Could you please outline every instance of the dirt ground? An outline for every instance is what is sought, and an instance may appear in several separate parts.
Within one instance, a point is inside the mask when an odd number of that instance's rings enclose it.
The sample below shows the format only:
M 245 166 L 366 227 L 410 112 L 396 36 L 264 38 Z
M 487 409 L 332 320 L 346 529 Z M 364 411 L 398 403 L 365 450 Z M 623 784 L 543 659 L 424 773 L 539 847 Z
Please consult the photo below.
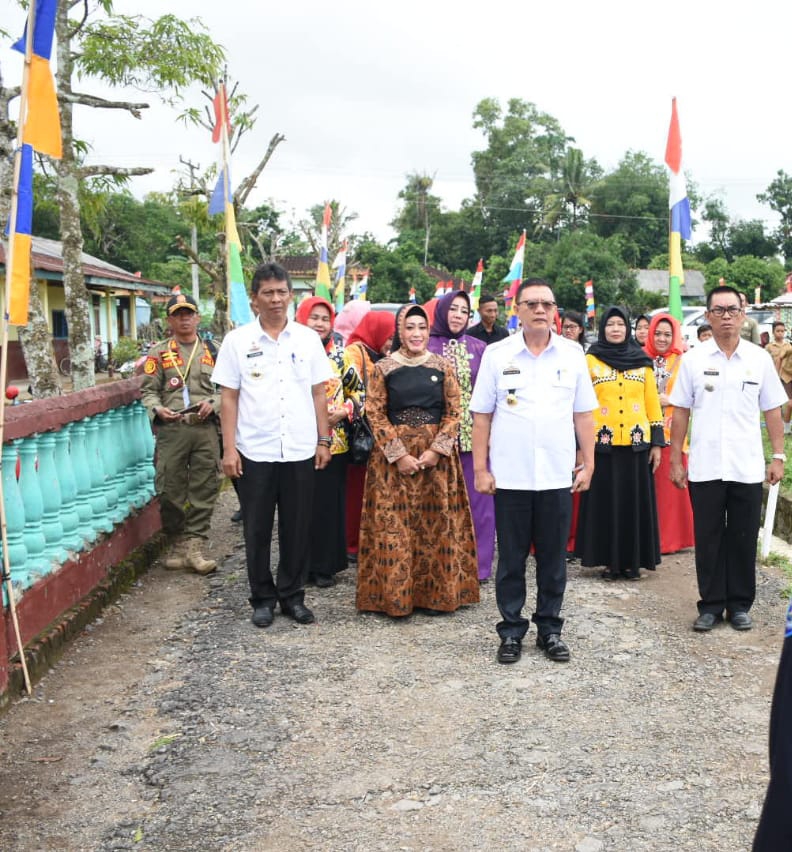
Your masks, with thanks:
M 564 633 L 574 655 L 568 666 L 549 663 L 527 639 L 522 661 L 511 667 L 495 663 L 497 614 L 492 583 L 482 586 L 482 603 L 438 619 L 416 614 L 403 622 L 354 612 L 354 570 L 345 571 L 335 588 L 307 592 L 318 623 L 303 628 L 280 616 L 267 631 L 250 625 L 240 527 L 229 523 L 236 497 L 225 491 L 215 513 L 210 552 L 223 563 L 211 578 L 166 571 L 158 564 L 79 638 L 28 698 L 19 699 L 0 720 L 0 850 L 49 850 L 490 850 L 714 850 L 750 848 L 767 780 L 767 722 L 784 621 L 783 579 L 773 570 L 759 570 L 754 631 L 739 634 L 724 624 L 705 636 L 691 632 L 696 596 L 692 552 L 665 558 L 659 570 L 637 583 L 604 583 L 594 570 L 570 566 Z

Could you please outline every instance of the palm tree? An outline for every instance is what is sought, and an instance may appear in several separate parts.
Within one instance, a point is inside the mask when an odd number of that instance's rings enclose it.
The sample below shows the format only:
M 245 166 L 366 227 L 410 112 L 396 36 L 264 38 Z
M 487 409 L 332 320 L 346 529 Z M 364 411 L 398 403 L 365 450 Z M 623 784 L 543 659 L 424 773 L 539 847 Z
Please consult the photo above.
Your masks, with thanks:
M 598 169 L 595 163 L 586 163 L 581 150 L 576 148 L 568 148 L 563 161 L 558 190 L 550 194 L 546 198 L 542 221 L 544 228 L 555 229 L 563 218 L 569 219 L 572 231 L 577 229 L 581 216 L 592 203 L 588 195 L 592 188 Z

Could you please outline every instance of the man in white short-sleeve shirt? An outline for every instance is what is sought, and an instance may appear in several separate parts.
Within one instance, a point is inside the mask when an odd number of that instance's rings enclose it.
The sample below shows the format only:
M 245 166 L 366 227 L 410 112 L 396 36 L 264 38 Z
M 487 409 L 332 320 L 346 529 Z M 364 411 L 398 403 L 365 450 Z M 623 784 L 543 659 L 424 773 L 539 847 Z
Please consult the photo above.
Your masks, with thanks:
M 529 279 L 521 284 L 515 297 L 522 328 L 517 334 L 486 348 L 470 403 L 473 414 L 473 455 L 476 491 L 494 494 L 499 557 L 496 581 L 496 598 L 502 619 L 496 628 L 501 640 L 497 658 L 500 663 L 514 663 L 520 658 L 522 641 L 531 623 L 521 615 L 526 598 L 525 563 L 533 545 L 536 562 L 537 604 L 531 620 L 537 625 L 537 645 L 551 660 L 565 662 L 571 655 L 560 635 L 563 624 L 560 614 L 566 583 L 566 543 L 569 533 L 572 507 L 571 492 L 588 490 L 594 466 L 594 428 L 592 412 L 598 405 L 581 347 L 551 332 L 557 308 L 551 287 L 542 279 Z M 576 435 L 583 464 L 576 468 Z
M 223 468 L 225 475 L 237 479 L 244 531 L 253 625 L 267 628 L 274 619 L 275 604 L 279 602 L 282 612 L 303 625 L 314 621 L 313 613 L 304 605 L 304 586 L 309 570 L 311 515 L 315 468 L 322 469 L 330 462 L 330 439 L 324 382 L 332 377 L 330 365 L 317 332 L 287 319 L 287 309 L 293 294 L 288 272 L 276 263 L 264 263 L 256 269 L 251 286 L 251 302 L 258 319 L 227 334 L 218 353 L 212 380 L 221 387 L 221 421 L 224 447 Z M 279 527 L 279 563 L 275 581 L 269 563 L 274 513 L 277 506 Z
M 674 408 L 671 431 L 671 479 L 678 488 L 689 488 L 694 518 L 696 572 L 700 597 L 694 631 L 707 632 L 726 616 L 737 631 L 753 627 L 749 612 L 755 597 L 755 560 L 762 501 L 762 480 L 773 484 L 783 477 L 785 458 L 781 408 L 787 398 L 768 352 L 739 336 L 744 312 L 737 289 L 721 285 L 708 294 L 706 320 L 711 325 L 714 337 L 684 355 L 669 401 Z M 763 413 L 774 455 L 769 466 L 765 467 L 759 412 Z M 682 451 L 692 410 L 693 418 L 688 470 L 683 466 Z

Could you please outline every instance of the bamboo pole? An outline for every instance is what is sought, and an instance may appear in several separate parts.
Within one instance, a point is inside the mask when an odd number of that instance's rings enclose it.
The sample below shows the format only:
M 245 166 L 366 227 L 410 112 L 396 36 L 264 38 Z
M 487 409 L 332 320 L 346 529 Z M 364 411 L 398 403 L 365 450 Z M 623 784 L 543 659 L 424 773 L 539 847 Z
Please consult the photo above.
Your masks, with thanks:
M 36 0 L 30 0 L 26 33 L 26 44 L 18 121 L 17 142 L 14 160 L 14 174 L 8 238 L 6 252 L 5 297 L 0 363 L 0 393 L 4 393 L 8 370 L 9 316 L 14 247 L 19 199 L 19 182 L 21 170 L 23 135 L 27 116 L 30 70 L 35 22 Z M 2 487 L 2 462 L 0 459 L 0 538 L 3 552 L 2 577 L 5 587 L 27 694 L 31 694 L 32 690 L 17 614 L 9 561 L 5 497 Z M 5 398 L 0 406 L 0 448 L 3 444 L 5 428 Z

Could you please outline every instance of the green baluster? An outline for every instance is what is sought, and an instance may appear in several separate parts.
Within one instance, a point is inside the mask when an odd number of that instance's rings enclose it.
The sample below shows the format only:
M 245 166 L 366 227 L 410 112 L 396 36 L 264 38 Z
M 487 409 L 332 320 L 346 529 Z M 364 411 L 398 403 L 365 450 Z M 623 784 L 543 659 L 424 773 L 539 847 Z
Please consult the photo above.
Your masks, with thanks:
M 54 433 L 49 432 L 40 435 L 38 439 L 38 471 L 41 488 L 43 505 L 42 528 L 47 545 L 47 556 L 58 564 L 63 563 L 67 558 L 67 552 L 63 544 L 63 526 L 60 519 L 61 501 L 60 485 L 54 459 L 55 437 Z
M 70 437 L 72 466 L 76 486 L 75 503 L 78 519 L 78 533 L 83 540 L 91 542 L 98 536 L 93 524 L 93 511 L 91 503 L 91 476 L 86 454 L 86 419 L 68 424 L 68 429 Z
M 70 448 L 70 439 L 68 424 L 54 433 L 54 462 L 59 482 L 61 499 L 60 518 L 63 529 L 63 546 L 70 551 L 81 551 L 84 547 L 84 541 L 78 532 L 79 522 L 79 517 L 76 506 L 76 485 Z
M 86 428 L 86 453 L 88 468 L 90 472 L 91 492 L 90 498 L 93 515 L 93 523 L 96 530 L 102 532 L 110 532 L 114 527 L 108 511 L 108 505 L 105 487 L 105 469 L 99 443 L 99 421 L 97 417 L 85 418 Z
M 6 520 L 6 532 L 11 579 L 16 597 L 23 589 L 31 584 L 27 563 L 27 550 L 24 539 L 25 517 L 24 506 L 16 475 L 16 463 L 20 441 L 16 440 L 2 445 L 2 483 Z M 2 589 L 5 597 L 5 582 Z M 0 557 L 3 548 L 0 544 Z M 7 604 L 4 596 L 3 601 Z
M 19 488 L 24 509 L 24 537 L 27 554 L 27 571 L 29 575 L 42 576 L 50 571 L 51 567 L 47 552 L 47 544 L 42 527 L 43 507 L 43 499 L 37 467 L 38 449 L 38 435 L 32 435 L 18 442 L 20 469 Z

